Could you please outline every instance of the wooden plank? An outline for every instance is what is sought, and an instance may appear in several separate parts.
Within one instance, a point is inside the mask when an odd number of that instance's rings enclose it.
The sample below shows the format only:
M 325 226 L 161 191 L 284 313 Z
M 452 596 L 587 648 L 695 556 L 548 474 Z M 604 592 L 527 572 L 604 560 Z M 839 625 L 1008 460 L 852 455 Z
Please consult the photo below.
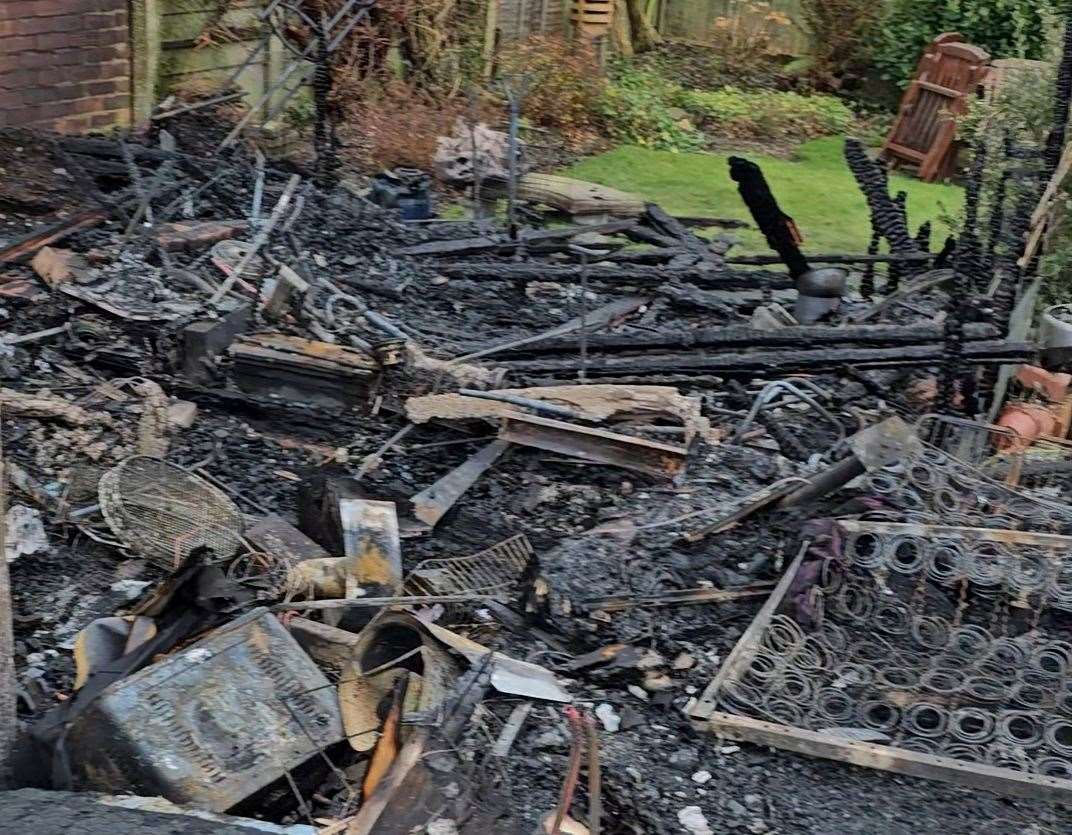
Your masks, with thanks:
M 1072 780 L 1027 774 L 979 763 L 973 763 L 876 744 L 851 741 L 833 735 L 804 730 L 721 712 L 713 712 L 708 725 L 711 732 L 725 739 L 749 742 L 802 754 L 905 775 L 941 781 L 1002 794 L 1060 803 L 1072 802 Z
M 921 88 L 948 98 L 958 98 L 963 94 L 959 91 L 939 84 L 924 80 L 919 80 L 918 83 Z
M 622 217 L 636 217 L 644 211 L 644 202 L 639 196 L 595 183 L 552 174 L 530 173 L 518 180 L 518 198 L 540 202 L 571 215 L 606 214 Z M 486 189 L 492 194 L 501 195 L 506 193 L 505 184 L 489 183 Z
M 807 539 L 802 545 L 794 561 L 786 570 L 778 584 L 722 665 L 719 671 L 689 712 L 690 717 L 707 721 L 715 714 L 720 690 L 727 680 L 739 678 L 751 663 L 767 627 L 783 601 L 801 565 L 811 541 Z
M 680 447 L 552 419 L 517 413 L 503 418 L 499 434 L 500 439 L 521 445 L 571 456 L 585 461 L 639 471 L 658 477 L 674 478 L 680 475 L 684 468 L 688 451 L 686 447 Z
M 28 259 L 44 246 L 57 242 L 79 230 L 95 227 L 105 221 L 110 215 L 109 210 L 93 209 L 78 213 L 41 229 L 37 229 L 0 250 L 0 264 L 9 263 L 17 263 Z
M 916 150 L 903 145 L 891 142 L 887 144 L 887 149 L 894 151 L 897 155 L 918 161 L 922 161 L 926 155 Z
M 213 14 L 202 12 L 188 12 L 177 14 L 164 14 L 161 20 L 161 39 L 164 44 L 184 41 L 197 38 L 214 18 Z M 260 29 L 261 25 L 255 8 L 230 9 L 220 21 L 223 26 L 242 33 Z M 207 46 L 206 49 L 214 49 L 214 46 Z
M 202 13 L 215 12 L 219 5 L 218 0 L 166 0 L 164 7 L 161 11 L 161 16 L 188 13 Z M 252 8 L 258 9 L 264 6 L 264 0 L 228 0 L 228 7 L 231 9 Z

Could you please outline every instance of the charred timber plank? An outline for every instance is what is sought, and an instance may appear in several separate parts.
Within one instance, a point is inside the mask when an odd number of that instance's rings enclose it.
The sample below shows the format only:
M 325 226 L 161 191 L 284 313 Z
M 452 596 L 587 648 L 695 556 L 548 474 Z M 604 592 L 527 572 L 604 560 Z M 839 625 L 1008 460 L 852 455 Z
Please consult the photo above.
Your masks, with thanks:
M 104 158 L 122 159 L 122 149 L 119 143 L 112 140 L 81 137 L 65 137 L 60 140 L 65 150 L 71 153 Z M 174 161 L 191 158 L 189 156 L 176 151 L 171 151 L 134 144 L 129 144 L 130 152 L 136 160 L 167 161 Z M 206 160 L 200 160 L 203 164 Z
M 812 345 L 840 345 L 848 347 L 885 347 L 940 342 L 944 336 L 941 325 L 877 325 L 836 327 L 822 326 L 798 326 L 769 331 L 737 326 L 671 331 L 661 333 L 591 334 L 585 339 L 588 350 L 609 352 L 635 350 L 643 348 L 706 347 L 770 347 Z M 577 351 L 581 342 L 578 337 L 564 336 L 502 352 L 508 355 L 552 354 Z M 965 327 L 965 336 L 969 341 L 996 340 L 1002 335 L 996 326 L 980 323 L 971 323 Z
M 624 250 L 607 256 L 605 260 L 616 263 L 625 264 L 632 264 L 655 265 L 663 264 L 677 256 L 686 253 L 685 248 L 673 247 L 653 247 L 645 249 Z
M 901 263 L 915 263 L 924 264 L 932 259 L 932 255 L 926 253 L 912 254 L 804 254 L 809 263 L 838 264 Z M 742 265 L 772 265 L 781 263 L 781 259 L 777 256 L 732 256 L 725 259 L 727 264 Z
M 710 249 L 708 242 L 699 237 L 678 220 L 667 213 L 657 204 L 648 204 L 644 218 L 658 233 L 677 239 L 687 251 L 706 261 L 721 261 L 720 257 L 714 254 Z
M 684 470 L 688 449 L 552 419 L 528 415 L 516 414 L 505 417 L 502 422 L 499 435 L 500 440 L 580 458 L 586 461 L 611 465 L 646 473 L 652 476 L 674 478 Z
M 588 355 L 587 372 L 590 376 L 607 376 L 654 373 L 756 374 L 775 369 L 780 373 L 838 368 L 845 366 L 861 368 L 925 366 L 940 362 L 945 355 L 944 346 L 940 343 L 887 348 L 833 348 L 810 350 L 757 351 L 745 353 L 712 354 L 708 353 L 649 355 L 630 357 L 604 357 Z M 1037 356 L 1038 347 L 1030 343 L 996 341 L 966 342 L 963 357 L 966 362 L 980 364 L 996 364 L 1031 361 Z M 499 365 L 520 373 L 577 373 L 578 359 L 543 359 L 504 361 Z
M 742 289 L 738 289 L 731 284 L 712 284 L 708 286 L 720 288 L 704 290 L 691 283 L 680 283 L 668 282 L 659 286 L 656 291 L 677 306 L 732 314 L 737 306 L 757 306 L 767 301 L 764 292 L 760 287 L 761 274 L 749 272 L 748 276 L 754 283 Z M 772 289 L 772 300 L 781 303 L 790 303 L 796 298 L 795 292 L 782 284 L 789 280 L 781 276 L 774 276 L 767 279 Z
M 636 243 L 645 243 L 669 249 L 684 249 L 680 240 L 660 233 L 644 226 L 635 226 L 631 229 L 623 231 L 623 235 L 630 240 Z
M 33 231 L 0 250 L 0 264 L 18 262 L 31 257 L 41 248 L 56 242 L 80 230 L 93 227 L 105 221 L 111 212 L 103 209 L 95 209 L 82 212 L 50 225 Z
M 833 734 L 817 732 L 763 721 L 715 710 L 709 717 L 708 729 L 718 737 L 786 750 L 812 757 L 817 757 L 900 774 L 940 781 L 1002 794 L 1066 804 L 1072 802 L 1072 780 L 1029 774 L 981 763 L 965 762 L 953 758 L 917 752 L 895 746 L 851 741 Z
M 493 238 L 487 237 L 459 239 L 441 241 L 433 241 L 396 250 L 393 254 L 399 256 L 419 257 L 424 256 L 470 254 L 492 251 L 499 247 L 501 242 Z
M 717 289 L 744 289 L 759 288 L 765 276 L 773 289 L 790 289 L 794 286 L 789 276 L 764 273 L 712 269 L 701 267 L 667 268 L 639 265 L 621 265 L 593 264 L 588 267 L 588 281 L 610 281 L 622 284 L 645 285 L 660 285 L 676 280 L 684 280 Z M 448 262 L 437 265 L 437 271 L 445 277 L 478 281 L 580 281 L 582 266 L 538 263 Z
M 726 218 L 695 216 L 681 216 L 679 215 L 674 218 L 685 226 L 691 228 L 702 228 L 717 227 L 733 229 L 743 229 L 750 228 L 751 224 L 744 220 L 730 218 Z
M 539 241 L 567 240 L 578 235 L 592 233 L 610 235 L 624 232 L 635 228 L 638 224 L 633 220 L 615 220 L 604 224 L 594 225 L 581 225 L 559 228 L 526 231 L 521 233 L 521 240 L 527 243 Z
M 660 234 L 679 240 L 681 244 L 692 248 L 698 241 L 702 246 L 703 242 L 678 220 L 667 213 L 657 204 L 651 203 L 646 206 L 646 210 L 643 218 L 650 227 Z
M 574 226 L 555 229 L 523 231 L 517 240 L 489 236 L 429 242 L 406 247 L 396 250 L 392 254 L 398 256 L 420 257 L 425 256 L 445 256 L 461 254 L 472 254 L 484 252 L 510 252 L 523 245 L 542 244 L 558 241 L 566 241 L 578 235 L 592 233 L 609 235 L 624 232 L 637 226 L 634 220 L 626 220 L 591 226 Z

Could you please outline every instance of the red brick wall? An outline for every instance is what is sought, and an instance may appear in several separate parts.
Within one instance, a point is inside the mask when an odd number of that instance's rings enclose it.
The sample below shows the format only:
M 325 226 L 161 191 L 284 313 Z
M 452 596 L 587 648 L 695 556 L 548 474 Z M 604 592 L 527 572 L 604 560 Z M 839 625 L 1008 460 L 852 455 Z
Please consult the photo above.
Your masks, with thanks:
M 127 0 L 0 0 L 0 127 L 37 126 L 72 133 L 128 125 L 130 118 L 130 69 Z

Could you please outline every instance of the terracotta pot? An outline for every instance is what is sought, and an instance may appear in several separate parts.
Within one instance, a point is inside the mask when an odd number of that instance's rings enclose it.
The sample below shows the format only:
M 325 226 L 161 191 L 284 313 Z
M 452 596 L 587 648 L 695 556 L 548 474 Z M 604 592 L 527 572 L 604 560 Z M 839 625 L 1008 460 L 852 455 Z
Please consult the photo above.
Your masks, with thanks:
M 1025 403 L 1011 403 L 1005 407 L 998 421 L 998 425 L 1015 433 L 1014 437 L 1003 437 L 998 442 L 999 448 L 1008 451 L 1022 450 L 1030 446 L 1043 435 L 1054 435 L 1058 428 L 1058 419 L 1050 410 L 1043 406 Z

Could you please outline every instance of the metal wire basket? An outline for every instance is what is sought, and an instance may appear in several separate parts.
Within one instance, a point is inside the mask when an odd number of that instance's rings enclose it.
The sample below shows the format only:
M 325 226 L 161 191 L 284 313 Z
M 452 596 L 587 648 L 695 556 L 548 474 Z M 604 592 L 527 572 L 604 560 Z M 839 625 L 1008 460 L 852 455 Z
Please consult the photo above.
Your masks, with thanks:
M 533 556 L 534 550 L 525 536 L 520 534 L 478 553 L 465 557 L 428 559 L 418 564 L 406 580 L 405 587 L 408 594 L 415 595 L 476 594 L 507 597 L 509 592 L 514 588 Z
M 102 514 L 110 527 L 124 545 L 154 563 L 169 570 L 177 569 L 193 551 L 205 547 L 217 558 L 228 558 L 234 555 L 241 544 L 243 525 L 241 512 L 228 496 L 206 481 L 182 468 L 161 459 L 135 455 L 108 471 L 100 480 L 98 491 Z

